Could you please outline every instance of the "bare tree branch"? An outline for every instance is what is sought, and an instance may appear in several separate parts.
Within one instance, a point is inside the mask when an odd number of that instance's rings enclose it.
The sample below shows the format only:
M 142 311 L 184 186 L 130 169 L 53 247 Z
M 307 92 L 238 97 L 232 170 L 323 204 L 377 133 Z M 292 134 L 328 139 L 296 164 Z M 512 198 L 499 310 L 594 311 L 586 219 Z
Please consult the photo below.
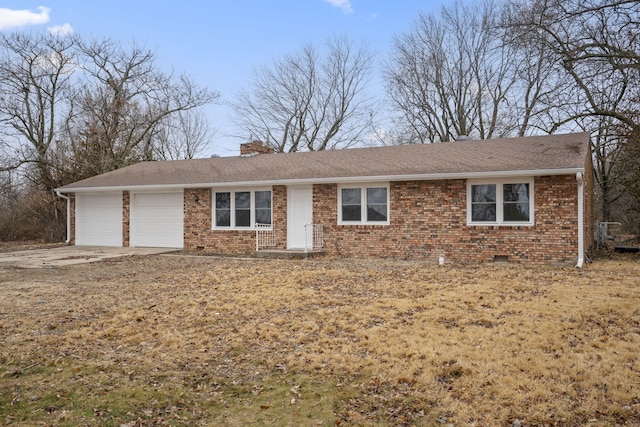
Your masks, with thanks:
M 473 5 L 467 6 L 457 2 L 451 7 L 442 9 L 439 15 L 421 15 L 413 29 L 396 39 L 393 54 L 385 69 L 388 92 L 399 118 L 400 130 L 398 142 L 403 143 L 452 141 L 462 134 L 482 139 L 508 136 L 515 133 L 523 135 L 538 122 L 533 120 L 542 111 L 541 97 L 549 81 L 549 71 L 541 65 L 531 63 L 532 49 L 505 42 L 505 35 L 497 26 L 496 20 L 499 10 L 490 1 L 481 7 Z M 531 65 L 538 65 L 538 72 L 531 72 Z
M 315 47 L 307 45 L 299 53 L 287 55 L 276 61 L 269 67 L 263 67 L 256 71 L 253 78 L 251 91 L 242 91 L 233 105 L 236 125 L 245 139 L 261 139 L 277 152 L 311 151 L 328 149 L 345 148 L 362 141 L 364 133 L 368 130 L 371 122 L 372 105 L 365 93 L 371 66 L 371 55 L 362 47 L 357 47 L 344 37 L 330 39 L 326 47 L 326 54 L 323 58 Z

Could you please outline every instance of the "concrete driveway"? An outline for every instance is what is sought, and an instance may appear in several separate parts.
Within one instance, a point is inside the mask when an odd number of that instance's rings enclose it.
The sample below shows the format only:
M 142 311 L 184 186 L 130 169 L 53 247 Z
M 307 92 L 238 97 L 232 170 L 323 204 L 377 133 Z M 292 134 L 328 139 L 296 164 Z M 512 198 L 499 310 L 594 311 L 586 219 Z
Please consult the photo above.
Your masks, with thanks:
M 180 249 L 170 248 L 144 248 L 110 247 L 70 246 L 62 246 L 64 247 L 16 251 L 12 252 L 0 253 L 0 267 L 37 268 L 44 268 L 94 262 L 105 259 L 133 255 L 148 255 L 174 252 Z

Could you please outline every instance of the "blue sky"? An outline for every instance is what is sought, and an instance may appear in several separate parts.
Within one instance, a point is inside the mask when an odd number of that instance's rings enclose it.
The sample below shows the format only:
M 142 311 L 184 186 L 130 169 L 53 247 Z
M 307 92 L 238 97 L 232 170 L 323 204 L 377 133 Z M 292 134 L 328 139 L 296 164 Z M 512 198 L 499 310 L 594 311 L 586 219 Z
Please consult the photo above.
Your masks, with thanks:
M 438 12 L 441 6 L 450 4 L 450 0 L 259 0 L 162 2 L 142 0 L 95 2 L 83 0 L 4 1 L 0 4 L 0 31 L 19 31 L 34 32 L 43 31 L 72 32 L 88 37 L 109 37 L 126 43 L 133 41 L 155 51 L 160 65 L 164 69 L 187 73 L 199 84 L 221 92 L 221 102 L 231 101 L 241 87 L 248 87 L 254 69 L 263 65 L 268 65 L 285 54 L 298 51 L 308 42 L 320 47 L 332 35 L 346 35 L 354 41 L 366 43 L 380 64 L 398 34 L 410 29 L 420 13 Z M 240 140 L 230 138 L 230 110 L 224 104 L 206 110 L 213 127 L 218 129 L 212 144 L 202 155 L 216 154 L 225 156 L 238 154 Z M 377 69 L 372 80 L 372 92 L 382 94 L 382 79 Z

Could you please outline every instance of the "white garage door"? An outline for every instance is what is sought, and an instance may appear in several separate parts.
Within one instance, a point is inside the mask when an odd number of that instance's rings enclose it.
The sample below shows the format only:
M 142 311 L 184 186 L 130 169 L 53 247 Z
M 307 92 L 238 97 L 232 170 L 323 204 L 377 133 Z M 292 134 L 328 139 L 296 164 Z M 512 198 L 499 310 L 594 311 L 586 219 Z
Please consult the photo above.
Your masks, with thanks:
M 131 193 L 131 202 L 130 245 L 136 247 L 160 247 L 183 248 L 183 192 L 178 193 Z
M 76 194 L 76 226 L 75 244 L 83 246 L 122 246 L 123 235 L 122 222 L 123 213 L 122 196 L 122 192 L 117 193 L 87 194 Z

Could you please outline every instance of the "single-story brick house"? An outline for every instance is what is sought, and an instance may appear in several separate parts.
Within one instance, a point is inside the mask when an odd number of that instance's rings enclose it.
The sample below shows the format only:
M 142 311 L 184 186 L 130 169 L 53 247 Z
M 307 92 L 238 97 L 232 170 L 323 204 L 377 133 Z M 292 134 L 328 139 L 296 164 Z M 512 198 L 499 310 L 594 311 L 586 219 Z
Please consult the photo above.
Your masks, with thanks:
M 517 262 L 582 264 L 584 251 L 592 245 L 592 175 L 588 133 L 428 144 L 363 148 L 329 151 L 267 154 L 260 143 L 242 144 L 241 156 L 174 161 L 144 162 L 67 185 L 56 190 L 68 200 L 68 241 L 77 245 L 171 247 L 233 255 L 249 255 L 256 250 L 257 227 L 271 233 L 271 249 L 289 250 L 313 247 L 322 238 L 324 253 L 335 256 L 443 260 L 447 262 L 508 260 Z M 308 223 L 321 226 L 321 236 L 310 237 Z

